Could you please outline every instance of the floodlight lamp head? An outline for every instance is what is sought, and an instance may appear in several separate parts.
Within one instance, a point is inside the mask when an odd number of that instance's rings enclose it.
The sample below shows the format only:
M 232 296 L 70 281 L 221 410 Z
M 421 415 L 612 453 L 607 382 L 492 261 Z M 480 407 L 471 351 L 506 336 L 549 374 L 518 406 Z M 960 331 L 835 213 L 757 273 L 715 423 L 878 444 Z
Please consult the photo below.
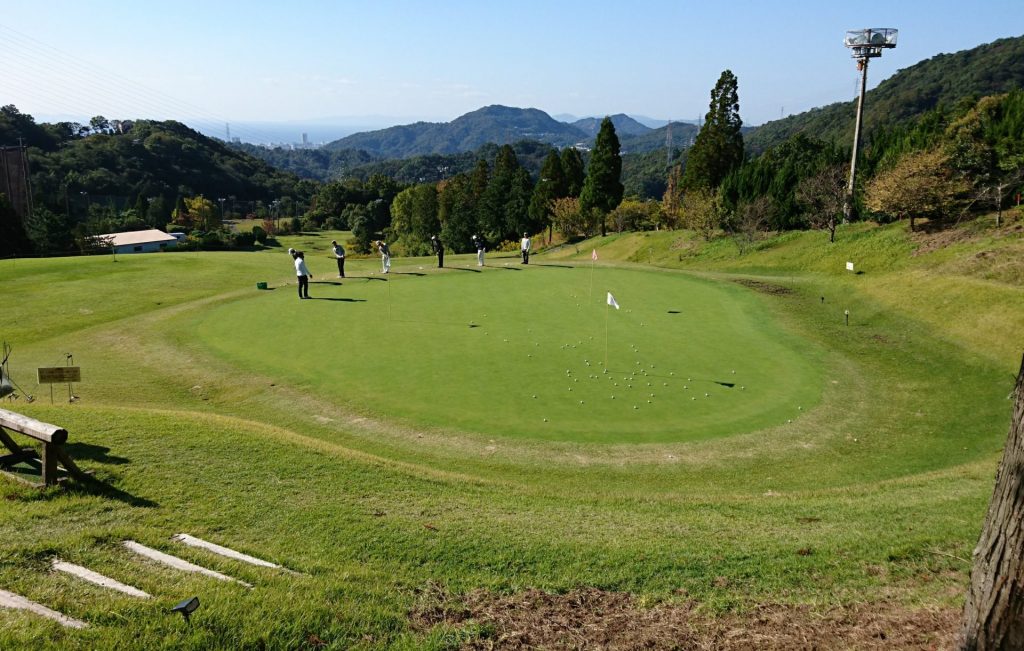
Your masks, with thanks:
M 171 612 L 177 612 L 182 615 L 186 622 L 189 622 L 190 615 L 200 606 L 198 597 L 192 597 L 192 598 L 184 600 L 171 608 Z
M 895 48 L 897 43 L 898 30 L 893 28 L 867 28 L 858 30 L 848 30 L 844 38 L 844 46 L 850 48 L 852 57 L 860 60 L 869 58 L 880 57 L 883 49 Z

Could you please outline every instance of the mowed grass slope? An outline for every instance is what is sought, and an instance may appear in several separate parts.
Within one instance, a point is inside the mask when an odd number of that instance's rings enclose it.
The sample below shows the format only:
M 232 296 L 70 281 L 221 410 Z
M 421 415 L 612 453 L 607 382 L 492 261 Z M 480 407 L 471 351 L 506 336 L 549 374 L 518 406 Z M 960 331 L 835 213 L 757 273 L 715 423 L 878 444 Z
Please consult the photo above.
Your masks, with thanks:
M 18 262 L 5 268 L 4 302 L 18 307 L 0 314 L 3 337 L 15 343 L 14 377 L 42 399 L 13 407 L 71 430 L 72 452 L 113 489 L 36 491 L 0 481 L 0 585 L 92 623 L 84 632 L 70 632 L 31 616 L 0 610 L 0 648 L 293 648 L 301 646 L 449 648 L 468 635 L 492 635 L 488 628 L 415 630 L 408 616 L 438 586 L 456 596 L 480 587 L 502 592 L 534 587 L 559 591 L 582 585 L 639 593 L 646 601 L 693 599 L 709 610 L 795 602 L 821 608 L 884 600 L 888 607 L 957 607 L 1006 429 L 1015 359 L 1002 360 L 991 340 L 925 314 L 925 296 L 897 298 L 902 273 L 929 274 L 920 261 L 901 258 L 879 278 L 791 268 L 753 255 L 741 261 L 742 276 L 762 283 L 751 290 L 723 271 L 705 279 L 679 272 L 613 268 L 610 241 L 589 294 L 589 261 L 578 268 L 435 272 L 428 260 L 397 261 L 393 283 L 363 279 L 379 271 L 376 260 L 352 261 L 343 285 L 314 284 L 312 295 L 349 301 L 297 301 L 292 285 L 257 294 L 255 281 L 289 282 L 290 263 L 282 253 L 164 255 Z M 586 377 L 603 350 L 562 348 L 602 339 L 608 288 L 624 307 L 608 315 L 610 367 L 616 340 L 626 359 L 677 374 L 700 359 L 711 373 L 752 377 L 745 403 L 719 386 L 699 414 L 682 400 L 637 405 L 646 426 L 630 430 L 631 406 L 587 421 L 577 404 L 546 398 L 554 428 L 545 435 L 527 398 L 507 398 L 525 378 L 568 391 L 566 369 L 583 384 L 605 382 Z M 130 537 L 254 583 L 253 589 L 178 574 L 135 559 L 118 545 Z M 31 368 L 59 363 L 68 350 L 83 367 L 80 403 L 49 406 L 48 392 L 33 386 Z M 46 571 L 53 555 L 92 567 L 150 591 L 157 599 L 139 603 Z M 257 569 L 182 547 L 168 538 L 181 530 L 285 564 L 300 575 Z M 971 299 L 980 311 L 1018 320 L 1019 289 L 990 280 Z M 165 608 L 194 593 L 204 602 L 190 629 Z M 309 259 L 316 280 L 332 281 L 332 261 L 317 254 Z M 773 356 L 797 382 L 766 384 Z M 716 319 L 722 344 L 681 301 Z M 803 234 L 778 246 L 815 249 L 817 234 Z M 656 254 L 680 266 L 674 239 L 665 239 Z M 940 300 L 943 276 L 915 285 Z M 901 247 L 899 234 L 883 228 L 878 245 Z M 551 322 L 582 329 L 573 341 Z M 452 393 L 452 377 L 466 386 Z

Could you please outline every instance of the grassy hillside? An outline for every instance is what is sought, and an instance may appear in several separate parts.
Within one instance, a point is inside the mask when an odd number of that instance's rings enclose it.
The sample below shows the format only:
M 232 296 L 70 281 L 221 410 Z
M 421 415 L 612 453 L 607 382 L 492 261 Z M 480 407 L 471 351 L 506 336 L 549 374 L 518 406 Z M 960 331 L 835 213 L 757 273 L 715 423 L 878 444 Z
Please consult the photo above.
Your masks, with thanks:
M 829 646 L 918 648 L 949 643 L 1007 423 L 1024 315 L 1018 222 L 997 231 L 979 223 L 950 235 L 910 235 L 902 225 L 843 227 L 832 247 L 822 233 L 792 233 L 763 242 L 742 257 L 728 239 L 705 243 L 679 231 L 612 236 L 543 252 L 521 270 L 512 257 L 492 256 L 480 274 L 468 255 L 448 258 L 450 269 L 437 271 L 428 259 L 397 259 L 387 282 L 379 281 L 377 259 L 352 260 L 340 286 L 325 251 L 332 232 L 282 242 L 311 251 L 312 295 L 342 301 L 295 300 L 288 257 L 279 252 L 171 254 L 0 262 L 5 278 L 0 333 L 15 345 L 12 372 L 41 399 L 13 408 L 70 429 L 71 453 L 109 487 L 37 491 L 0 479 L 0 585 L 91 623 L 73 632 L 30 615 L 0 609 L 0 648 L 454 648 L 464 643 L 501 645 L 541 631 L 494 615 L 503 601 L 537 587 L 570 604 L 583 589 L 636 596 L 616 630 L 675 621 L 674 638 L 733 649 L 756 644 L 767 611 Z M 632 344 L 658 366 L 723 329 L 716 310 L 734 310 L 750 340 L 731 346 L 785 344 L 820 377 L 818 403 L 798 403 L 784 421 L 756 422 L 713 438 L 636 441 L 544 440 L 496 410 L 490 420 L 475 392 L 514 393 L 529 369 L 495 341 L 543 329 L 548 358 L 560 362 L 562 337 L 587 328 L 570 316 L 594 272 L 596 297 L 612 289 L 623 305 L 618 325 L 644 330 Z M 54 405 L 31 381 L 31 368 L 58 363 L 69 350 L 84 370 L 77 403 Z M 132 557 L 119 543 L 130 538 L 240 578 L 254 588 L 178 574 Z M 54 555 L 109 574 L 154 594 L 149 602 L 119 596 L 46 570 Z M 170 541 L 183 531 L 280 563 L 300 574 L 254 568 Z M 165 610 L 192 594 L 203 601 L 190 628 Z M 438 325 L 408 326 L 442 316 L 478 324 L 446 335 Z M 780 366 L 772 388 L 796 396 L 795 376 Z M 431 411 L 464 415 L 459 426 L 444 425 Z M 845 635 L 822 625 L 835 621 L 855 622 Z M 851 642 L 854 628 L 876 636 Z M 269 293 L 253 289 L 259 279 L 272 283 Z M 656 319 L 687 319 L 666 329 Z M 864 273 L 846 273 L 847 259 Z

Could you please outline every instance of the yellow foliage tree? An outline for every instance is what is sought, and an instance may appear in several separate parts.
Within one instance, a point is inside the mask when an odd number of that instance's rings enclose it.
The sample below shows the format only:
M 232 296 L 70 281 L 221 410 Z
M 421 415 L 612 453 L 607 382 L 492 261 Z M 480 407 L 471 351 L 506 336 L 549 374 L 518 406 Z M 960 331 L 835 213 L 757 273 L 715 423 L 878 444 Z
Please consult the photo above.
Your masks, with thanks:
M 210 200 L 200 195 L 200 196 L 184 199 L 185 208 L 191 222 L 195 228 L 204 231 L 216 230 L 221 224 L 220 214 L 216 205 Z
M 948 155 L 939 148 L 904 155 L 893 167 L 875 175 L 865 188 L 865 204 L 873 212 L 886 214 L 897 218 L 910 217 L 913 230 L 915 217 L 939 219 L 949 216 L 955 208 L 957 199 L 969 190 L 968 183 L 951 168 Z

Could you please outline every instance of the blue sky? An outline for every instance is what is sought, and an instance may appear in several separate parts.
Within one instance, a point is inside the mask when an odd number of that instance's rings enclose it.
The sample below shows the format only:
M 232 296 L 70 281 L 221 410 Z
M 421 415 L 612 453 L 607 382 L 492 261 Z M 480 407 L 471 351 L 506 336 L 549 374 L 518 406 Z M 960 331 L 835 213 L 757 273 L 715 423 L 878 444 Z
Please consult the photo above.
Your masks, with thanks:
M 871 65 L 870 86 L 925 58 L 1024 33 L 1024 7 L 1019 0 L 844 2 L 677 2 L 636 0 L 616 2 L 425 2 L 380 0 L 373 2 L 273 2 L 199 1 L 155 2 L 0 0 L 1 102 L 38 116 L 103 114 L 109 118 L 145 117 L 238 122 L 331 119 L 401 123 L 417 120 L 446 121 L 490 103 L 539 108 L 553 115 L 597 116 L 622 112 L 659 118 L 692 119 L 707 110 L 709 93 L 722 70 L 729 68 L 739 77 L 740 111 L 745 124 L 755 124 L 855 96 L 856 70 L 841 41 L 846 28 L 895 27 L 900 30 L 899 46 Z

